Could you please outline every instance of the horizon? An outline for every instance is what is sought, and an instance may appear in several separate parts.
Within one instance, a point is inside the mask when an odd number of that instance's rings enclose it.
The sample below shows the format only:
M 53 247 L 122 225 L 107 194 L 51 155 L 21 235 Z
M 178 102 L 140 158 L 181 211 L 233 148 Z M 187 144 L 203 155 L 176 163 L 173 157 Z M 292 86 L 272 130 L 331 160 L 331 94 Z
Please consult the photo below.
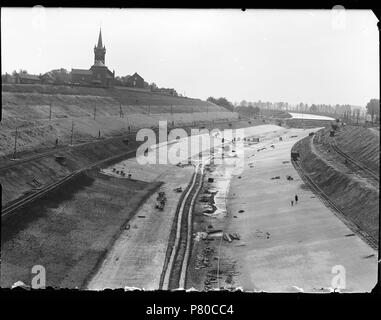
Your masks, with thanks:
M 287 102 L 292 105 L 300 103 L 363 106 L 372 98 L 379 99 L 379 52 L 377 19 L 370 10 L 341 12 L 339 19 L 333 10 L 242 10 L 106 9 L 46 9 L 41 8 L 2 8 L 2 74 L 24 69 L 33 74 L 42 74 L 51 70 L 63 68 L 69 71 L 76 68 L 88 69 L 93 63 L 93 48 L 97 41 L 101 26 L 103 43 L 106 47 L 106 66 L 118 76 L 131 75 L 137 71 L 148 83 L 154 82 L 160 87 L 174 88 L 180 94 L 205 100 L 210 96 L 227 98 L 230 102 L 255 101 Z

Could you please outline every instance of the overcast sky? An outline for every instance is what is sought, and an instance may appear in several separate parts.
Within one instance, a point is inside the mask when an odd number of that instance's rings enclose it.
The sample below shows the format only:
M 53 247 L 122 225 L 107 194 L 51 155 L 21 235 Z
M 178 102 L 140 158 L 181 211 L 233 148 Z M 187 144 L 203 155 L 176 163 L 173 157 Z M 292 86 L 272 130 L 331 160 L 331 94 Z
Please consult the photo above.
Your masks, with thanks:
M 223 96 L 232 101 L 283 101 L 291 103 L 314 103 L 364 105 L 372 98 L 379 98 L 379 64 L 377 19 L 371 11 L 348 11 L 341 13 L 330 10 L 248 10 L 244 12 L 238 10 L 98 9 L 25 9 L 1 8 L 2 73 L 24 68 L 30 73 L 37 74 L 58 68 L 90 68 L 94 58 L 93 48 L 97 41 L 100 24 L 106 51 L 106 65 L 120 76 L 137 72 L 149 83 L 154 82 L 160 87 L 171 87 L 188 96 L 205 99 L 209 96 Z

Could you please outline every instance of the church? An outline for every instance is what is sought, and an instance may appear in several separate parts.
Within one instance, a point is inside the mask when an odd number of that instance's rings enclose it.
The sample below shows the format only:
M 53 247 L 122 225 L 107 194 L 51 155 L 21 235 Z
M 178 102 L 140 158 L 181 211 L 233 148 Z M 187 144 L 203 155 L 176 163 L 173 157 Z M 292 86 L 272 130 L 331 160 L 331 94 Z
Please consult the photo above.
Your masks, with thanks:
M 87 85 L 103 87 L 112 87 L 114 84 L 115 75 L 115 71 L 111 72 L 105 64 L 105 59 L 106 49 L 102 42 L 102 35 L 100 30 L 97 44 L 94 48 L 94 63 L 89 70 L 85 69 L 71 69 L 71 83 L 79 85 Z

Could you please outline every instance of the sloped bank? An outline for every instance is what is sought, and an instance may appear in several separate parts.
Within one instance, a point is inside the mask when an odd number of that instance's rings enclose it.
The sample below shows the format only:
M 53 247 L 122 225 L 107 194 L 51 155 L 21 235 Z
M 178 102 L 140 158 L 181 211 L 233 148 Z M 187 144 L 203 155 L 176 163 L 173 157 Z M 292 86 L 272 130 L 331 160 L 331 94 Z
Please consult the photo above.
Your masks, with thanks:
M 130 136 L 127 143 L 127 137 L 108 140 L 102 140 L 96 143 L 81 146 L 67 149 L 58 149 L 52 154 L 12 167 L 0 169 L 0 180 L 2 187 L 2 207 L 31 192 L 65 177 L 74 171 L 85 168 L 94 163 L 114 157 L 128 158 L 135 155 L 134 151 L 140 143 L 135 141 L 135 136 Z
M 76 170 L 82 169 L 96 162 L 102 161 L 111 157 L 116 157 L 120 156 L 119 161 L 135 156 L 135 150 L 141 142 L 137 142 L 134 134 L 127 136 L 121 136 L 113 138 L 96 140 L 92 143 L 75 146 L 71 148 L 64 146 L 61 148 L 53 148 L 47 149 L 52 153 L 28 162 L 15 166 L 7 168 L 0 168 L 0 182 L 2 186 L 2 207 L 37 189 L 61 179 Z M 218 128 L 222 130 L 226 128 L 234 128 L 248 126 L 247 122 L 242 121 L 240 122 L 233 122 L 231 127 L 230 122 L 214 124 L 205 124 L 205 127 L 209 129 Z M 192 127 L 184 127 L 189 135 Z
M 303 169 L 324 192 L 345 214 L 345 218 L 357 225 L 361 230 L 369 235 L 378 243 L 379 221 L 379 191 L 369 187 L 357 180 L 331 166 L 328 162 L 323 160 L 322 156 L 312 150 L 310 141 L 312 137 L 306 137 L 298 142 L 294 145 L 291 152 L 299 152 L 300 156 L 299 163 Z
M 148 197 L 160 186 L 159 182 L 149 183 L 128 179 L 121 179 L 108 176 L 98 173 L 96 169 L 84 172 L 60 188 L 55 190 L 38 201 L 2 222 L 1 231 L 1 287 L 6 288 L 19 281 L 31 286 L 31 280 L 34 275 L 31 272 L 33 266 L 40 265 L 46 269 L 46 286 L 60 288 L 82 288 L 91 275 L 101 264 L 106 254 L 120 234 L 125 228 L 129 228 L 129 221 Z

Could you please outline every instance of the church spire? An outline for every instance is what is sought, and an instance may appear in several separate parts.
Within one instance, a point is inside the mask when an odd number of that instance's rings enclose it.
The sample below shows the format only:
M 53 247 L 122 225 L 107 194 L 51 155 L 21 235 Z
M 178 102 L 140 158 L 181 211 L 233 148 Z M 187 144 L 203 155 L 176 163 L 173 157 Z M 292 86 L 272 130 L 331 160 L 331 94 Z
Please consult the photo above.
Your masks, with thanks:
M 100 28 L 98 40 L 98 45 L 97 46 L 98 48 L 102 48 L 103 47 L 102 40 L 101 28 Z
M 103 44 L 102 41 L 102 39 L 101 28 L 100 28 L 97 47 L 96 45 L 94 48 L 94 64 L 101 62 L 104 64 L 105 64 L 105 57 L 106 49 Z

